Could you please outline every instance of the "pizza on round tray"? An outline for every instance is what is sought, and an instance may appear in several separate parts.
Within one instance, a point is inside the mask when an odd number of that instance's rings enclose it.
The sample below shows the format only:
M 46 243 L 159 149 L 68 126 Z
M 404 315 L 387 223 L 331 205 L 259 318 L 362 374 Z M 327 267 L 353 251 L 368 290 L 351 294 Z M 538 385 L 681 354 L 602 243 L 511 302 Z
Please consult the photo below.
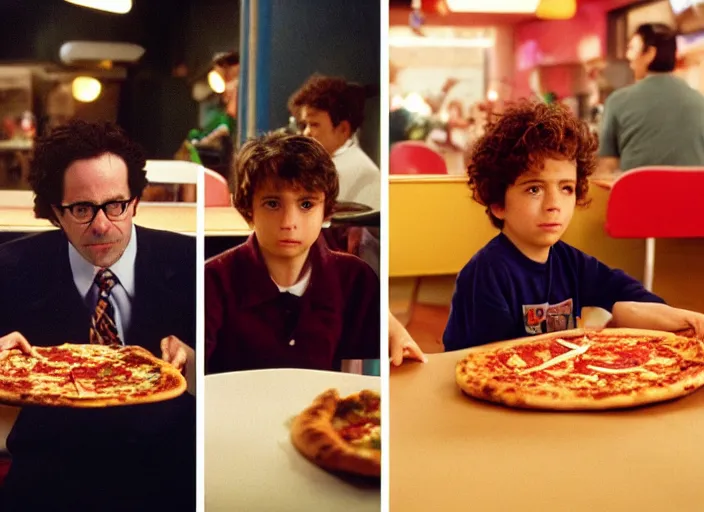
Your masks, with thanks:
M 26 354 L 18 349 L 9 350 L 0 361 L 0 402 L 15 405 L 34 405 L 80 407 L 99 407 L 119 405 L 129 405 L 167 400 L 181 395 L 186 389 L 186 380 L 173 366 L 157 358 L 144 348 L 132 345 L 124 346 L 86 345 L 69 343 L 58 346 L 33 347 L 33 355 Z
M 328 470 L 345 472 L 364 476 L 381 477 L 381 423 L 380 396 L 376 391 L 366 390 L 341 398 L 336 389 L 330 389 L 318 396 L 311 405 L 294 419 L 291 428 L 291 438 L 294 445 L 304 456 L 316 464 Z
M 668 400 L 690 394 L 704 385 L 704 343 L 696 338 L 658 331 L 619 328 L 595 331 L 576 329 L 505 342 L 500 342 L 472 349 L 456 366 L 456 381 L 463 392 L 473 397 L 514 407 L 565 410 L 609 409 L 630 407 Z

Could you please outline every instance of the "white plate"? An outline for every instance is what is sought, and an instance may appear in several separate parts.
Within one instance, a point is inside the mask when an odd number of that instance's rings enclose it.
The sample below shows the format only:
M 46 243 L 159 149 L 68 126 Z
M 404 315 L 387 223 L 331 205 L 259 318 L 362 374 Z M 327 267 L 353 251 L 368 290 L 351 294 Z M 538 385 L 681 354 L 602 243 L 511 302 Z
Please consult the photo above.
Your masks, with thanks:
M 378 483 L 343 478 L 327 472 L 305 459 L 290 442 L 289 424 L 293 417 L 311 404 L 314 398 L 327 389 L 336 387 L 343 396 L 365 389 L 380 390 L 380 378 L 343 373 L 288 369 L 278 369 L 227 373 L 209 376 L 205 380 L 205 494 L 206 512 L 243 510 L 250 511 L 348 511 L 380 511 L 380 492 Z

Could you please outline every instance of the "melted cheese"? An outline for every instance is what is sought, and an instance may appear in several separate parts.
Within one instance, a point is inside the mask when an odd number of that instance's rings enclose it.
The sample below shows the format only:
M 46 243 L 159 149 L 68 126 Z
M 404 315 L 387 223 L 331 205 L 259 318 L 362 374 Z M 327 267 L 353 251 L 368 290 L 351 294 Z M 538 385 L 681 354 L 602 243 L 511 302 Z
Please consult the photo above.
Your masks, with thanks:
M 528 365 L 527 364 L 518 354 L 514 353 L 507 361 L 506 364 L 511 367 L 524 368 Z
M 580 355 L 585 353 L 588 349 L 590 345 L 583 345 L 578 348 L 557 356 L 550 360 L 549 360 L 542 364 L 528 369 L 523 371 L 522 373 L 530 373 L 543 370 L 552 366 L 556 365 L 574 358 Z
M 603 373 L 610 374 L 622 374 L 636 372 L 641 372 L 645 371 L 642 367 L 635 367 L 618 369 L 606 368 L 593 365 L 586 365 L 589 369 Z

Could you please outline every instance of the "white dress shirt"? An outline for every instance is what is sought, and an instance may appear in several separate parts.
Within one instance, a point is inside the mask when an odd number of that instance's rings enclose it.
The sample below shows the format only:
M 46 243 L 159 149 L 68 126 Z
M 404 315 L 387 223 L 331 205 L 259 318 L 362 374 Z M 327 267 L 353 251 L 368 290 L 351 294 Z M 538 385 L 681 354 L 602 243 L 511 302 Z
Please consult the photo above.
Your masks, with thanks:
M 125 344 L 125 334 L 129 329 L 131 318 L 131 310 L 135 289 L 135 265 L 137 250 L 137 239 L 136 230 L 133 224 L 130 240 L 120 259 L 108 269 L 117 277 L 117 283 L 113 288 L 108 299 L 115 311 L 115 321 L 120 339 Z M 93 282 L 100 268 L 85 260 L 69 241 L 68 246 L 70 264 L 75 285 L 78 291 L 91 311 L 95 309 L 97 303 L 99 291 L 98 286 Z M 87 331 L 90 326 L 86 326 Z
M 332 154 L 332 159 L 337 169 L 339 180 L 339 189 L 338 202 L 355 202 L 369 206 L 375 210 L 380 210 L 381 182 L 381 174 L 379 169 L 359 146 L 356 136 L 353 136 Z

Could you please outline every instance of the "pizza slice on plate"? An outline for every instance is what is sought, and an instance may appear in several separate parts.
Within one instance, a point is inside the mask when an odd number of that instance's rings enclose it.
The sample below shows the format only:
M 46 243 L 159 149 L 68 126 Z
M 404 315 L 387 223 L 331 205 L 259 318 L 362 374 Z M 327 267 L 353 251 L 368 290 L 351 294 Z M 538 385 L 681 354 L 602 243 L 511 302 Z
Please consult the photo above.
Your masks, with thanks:
M 331 389 L 318 396 L 310 406 L 295 418 L 291 427 L 291 438 L 294 445 L 304 456 L 325 469 L 369 476 L 379 477 L 381 473 L 381 424 L 380 395 L 368 389 L 341 399 L 336 389 Z

